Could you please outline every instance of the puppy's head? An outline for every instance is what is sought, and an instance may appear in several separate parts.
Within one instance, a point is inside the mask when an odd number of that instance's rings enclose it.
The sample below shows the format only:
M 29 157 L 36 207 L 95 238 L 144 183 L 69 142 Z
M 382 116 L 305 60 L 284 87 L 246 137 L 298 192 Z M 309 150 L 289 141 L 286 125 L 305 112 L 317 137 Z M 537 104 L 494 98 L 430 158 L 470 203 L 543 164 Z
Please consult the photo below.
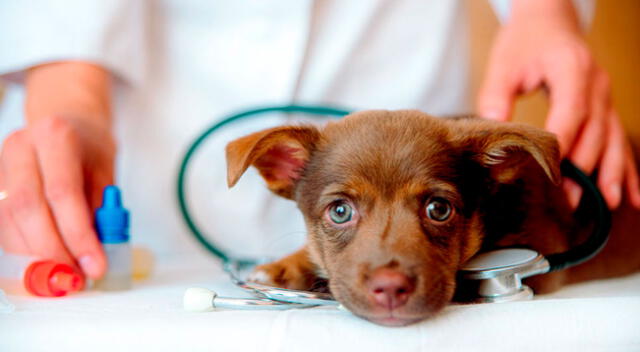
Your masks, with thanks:
M 517 216 L 500 198 L 501 193 L 517 198 L 522 191 L 521 178 L 533 175 L 555 182 L 559 182 L 558 147 L 553 135 L 532 127 L 514 124 L 502 124 L 473 118 L 437 119 L 416 111 L 364 111 L 319 128 L 309 126 L 279 127 L 249 135 L 230 143 L 227 148 L 229 186 L 233 186 L 251 164 L 258 169 L 273 192 L 296 201 L 305 218 L 309 234 L 309 252 L 321 275 L 327 278 L 333 296 L 354 313 L 377 323 L 388 325 L 403 325 L 426 318 L 444 307 L 454 295 L 456 273 L 461 264 L 473 256 L 490 237 L 519 230 Z

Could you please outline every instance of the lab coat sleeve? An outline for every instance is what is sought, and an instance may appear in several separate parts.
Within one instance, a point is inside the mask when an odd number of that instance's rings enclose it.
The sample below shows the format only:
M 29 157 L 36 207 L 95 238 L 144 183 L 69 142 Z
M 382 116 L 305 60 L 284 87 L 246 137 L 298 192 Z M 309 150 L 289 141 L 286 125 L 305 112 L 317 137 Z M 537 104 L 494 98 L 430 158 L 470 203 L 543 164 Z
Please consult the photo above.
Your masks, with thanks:
M 118 78 L 133 85 L 144 77 L 145 56 L 146 0 L 33 0 L 27 1 L 7 0 L 0 3 L 0 77 L 19 84 L 23 79 L 25 70 L 33 66 L 49 62 L 70 60 L 91 62 L 107 68 Z
M 592 23 L 595 11 L 596 0 L 572 0 L 575 9 L 579 19 L 581 27 L 584 30 L 588 29 Z M 489 0 L 500 22 L 504 23 L 508 20 L 510 13 L 512 0 Z

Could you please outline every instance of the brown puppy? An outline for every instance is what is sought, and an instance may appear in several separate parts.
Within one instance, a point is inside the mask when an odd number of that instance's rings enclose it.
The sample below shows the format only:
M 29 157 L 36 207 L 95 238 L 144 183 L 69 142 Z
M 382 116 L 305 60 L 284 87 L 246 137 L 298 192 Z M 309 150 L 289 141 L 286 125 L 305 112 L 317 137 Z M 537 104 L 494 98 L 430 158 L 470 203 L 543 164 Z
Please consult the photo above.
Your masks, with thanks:
M 558 253 L 584 240 L 590 228 L 585 221 L 576 221 L 560 187 L 559 155 L 556 139 L 552 134 L 527 125 L 498 123 L 474 118 L 437 119 L 417 111 L 364 111 L 320 128 L 309 126 L 289 126 L 273 128 L 238 139 L 227 146 L 228 182 L 232 187 L 250 165 L 256 166 L 270 190 L 281 196 L 296 201 L 305 218 L 309 241 L 303 249 L 276 262 L 259 267 L 252 279 L 268 284 L 295 289 L 309 289 L 320 279 L 327 279 L 333 296 L 355 314 L 383 325 L 405 325 L 431 316 L 450 302 L 456 288 L 456 273 L 463 263 L 482 250 L 522 244 L 545 254 Z M 574 268 L 531 278 L 527 283 L 539 293 L 552 291 L 567 283 L 626 274 L 640 269 L 640 235 L 631 232 L 640 227 L 640 213 L 625 205 L 614 215 L 613 231 L 608 245 L 595 259 Z

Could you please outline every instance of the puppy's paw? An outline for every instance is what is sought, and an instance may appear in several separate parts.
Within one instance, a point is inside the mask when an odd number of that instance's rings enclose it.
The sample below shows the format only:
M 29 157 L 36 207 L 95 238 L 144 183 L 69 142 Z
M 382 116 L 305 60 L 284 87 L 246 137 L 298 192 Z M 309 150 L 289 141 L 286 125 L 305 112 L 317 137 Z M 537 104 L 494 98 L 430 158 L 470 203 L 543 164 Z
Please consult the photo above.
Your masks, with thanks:
M 309 290 L 317 279 L 313 271 L 313 267 L 307 257 L 305 251 L 303 254 L 297 252 L 291 255 L 274 262 L 258 266 L 255 269 L 247 278 L 248 281 L 271 286 L 275 286 L 283 288 L 299 290 Z
M 273 276 L 269 274 L 269 270 L 261 269 L 269 264 L 265 265 L 262 265 L 255 268 L 247 277 L 247 281 L 265 285 L 273 286 L 277 286 Z

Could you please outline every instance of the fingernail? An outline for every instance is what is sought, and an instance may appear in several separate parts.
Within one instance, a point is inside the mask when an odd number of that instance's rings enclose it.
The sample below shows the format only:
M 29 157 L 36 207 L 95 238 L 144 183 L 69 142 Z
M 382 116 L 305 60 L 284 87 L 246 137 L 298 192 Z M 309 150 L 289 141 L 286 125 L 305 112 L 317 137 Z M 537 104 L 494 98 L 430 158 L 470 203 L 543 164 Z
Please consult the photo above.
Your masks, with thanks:
M 609 186 L 609 195 L 612 202 L 612 207 L 617 207 L 620 201 L 621 195 L 621 186 L 618 184 L 613 184 Z
M 99 270 L 96 260 L 91 256 L 87 255 L 86 255 L 82 257 L 78 260 L 78 261 L 84 273 L 88 276 L 89 276 L 93 278 L 97 277 Z

